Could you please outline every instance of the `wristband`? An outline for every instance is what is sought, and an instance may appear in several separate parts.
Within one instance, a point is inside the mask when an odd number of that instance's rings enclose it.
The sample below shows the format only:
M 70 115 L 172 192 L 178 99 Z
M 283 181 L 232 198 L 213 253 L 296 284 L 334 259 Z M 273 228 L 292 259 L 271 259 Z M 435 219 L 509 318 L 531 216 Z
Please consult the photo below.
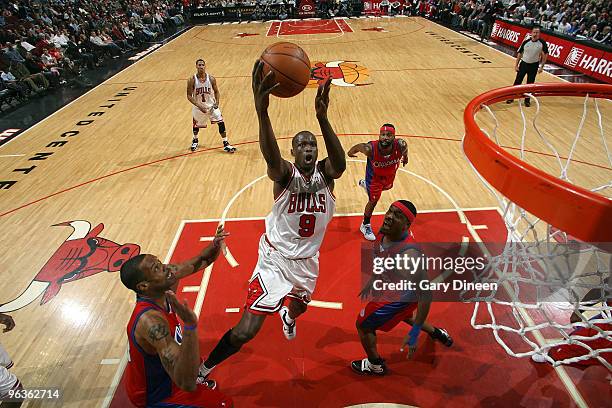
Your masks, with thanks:
M 414 346 L 416 343 L 422 327 L 422 325 L 414 324 L 412 328 L 409 333 L 409 343 L 408 341 L 409 346 Z
M 196 329 L 197 328 L 197 324 L 195 324 L 191 326 L 184 326 L 184 331 L 191 331 Z

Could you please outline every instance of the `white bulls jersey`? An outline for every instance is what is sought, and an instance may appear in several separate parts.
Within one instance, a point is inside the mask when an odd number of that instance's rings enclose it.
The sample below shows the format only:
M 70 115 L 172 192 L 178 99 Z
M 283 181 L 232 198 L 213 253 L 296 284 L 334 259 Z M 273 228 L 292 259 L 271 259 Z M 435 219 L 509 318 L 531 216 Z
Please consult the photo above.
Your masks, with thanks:
M 319 161 L 309 182 L 292 163 L 292 176 L 288 185 L 275 201 L 271 212 L 265 219 L 267 241 L 286 258 L 291 259 L 309 258 L 317 255 L 325 234 L 326 228 L 335 211 L 335 199 L 325 180 L 324 176 L 319 170 Z
M 196 99 L 200 99 L 208 107 L 212 107 L 216 102 L 212 85 L 210 78 L 208 73 L 206 73 L 206 77 L 204 81 L 200 81 L 196 75 L 194 75 L 195 82 L 194 87 L 194 94 Z

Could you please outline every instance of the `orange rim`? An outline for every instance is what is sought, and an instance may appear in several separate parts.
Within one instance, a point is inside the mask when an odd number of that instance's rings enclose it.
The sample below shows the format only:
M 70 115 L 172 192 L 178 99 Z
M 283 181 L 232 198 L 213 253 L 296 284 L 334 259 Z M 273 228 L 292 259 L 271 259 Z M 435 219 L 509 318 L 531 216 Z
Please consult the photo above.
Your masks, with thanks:
M 482 94 L 471 100 L 464 111 L 465 133 L 463 144 L 464 152 L 475 168 L 489 184 L 510 200 L 549 224 L 586 242 L 599 243 L 612 242 L 612 201 L 601 195 L 562 180 L 538 169 L 507 152 L 493 141 L 480 129 L 475 120 L 475 114 L 482 109 L 482 105 L 489 105 L 509 99 L 525 98 L 525 92 L 537 96 L 584 96 L 588 94 L 590 98 L 603 98 L 610 99 L 612 95 L 612 85 L 602 84 L 562 84 L 550 83 L 548 84 L 533 84 L 499 88 Z

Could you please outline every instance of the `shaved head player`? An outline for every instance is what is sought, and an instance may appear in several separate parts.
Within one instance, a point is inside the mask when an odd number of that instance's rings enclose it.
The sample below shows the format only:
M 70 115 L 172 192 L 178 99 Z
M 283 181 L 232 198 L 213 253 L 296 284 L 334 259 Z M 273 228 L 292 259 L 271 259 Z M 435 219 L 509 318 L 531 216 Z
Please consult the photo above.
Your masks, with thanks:
M 327 117 L 331 79 L 319 86 L 315 100 L 316 114 L 328 154 L 328 158 L 318 161 L 318 146 L 316 137 L 309 131 L 300 131 L 293 137 L 291 153 L 294 158 L 293 164 L 282 158 L 268 113 L 269 94 L 277 85 L 273 71 L 262 77 L 263 62 L 257 61 L 253 69 L 252 85 L 259 124 L 259 145 L 267 165 L 267 175 L 273 182 L 274 203 L 271 212 L 265 219 L 266 232 L 260 238 L 257 264 L 250 280 L 245 308 L 239 324 L 226 332 L 200 369 L 200 374 L 205 377 L 217 365 L 237 352 L 258 333 L 266 317 L 279 311 L 285 337 L 290 340 L 296 336 L 296 318 L 305 312 L 314 290 L 319 271 L 319 249 L 324 237 L 327 226 L 335 211 L 334 181 L 342 175 L 346 168 L 345 152 Z M 291 299 L 287 307 L 282 307 L 286 296 Z
M 185 301 L 179 302 L 175 295 L 179 280 L 213 263 L 218 257 L 222 242 L 228 234 L 219 227 L 212 243 L 201 252 L 198 256 L 180 264 L 163 264 L 155 255 L 141 254 L 130 259 L 122 265 L 120 275 L 122 283 L 128 288 L 136 292 L 136 304 L 127 327 L 129 350 L 129 358 L 126 370 L 126 391 L 131 402 L 137 407 L 204 407 L 227 408 L 232 406 L 232 399 L 217 391 L 215 381 L 198 378 L 198 368 L 201 362 L 197 329 L 198 318 Z M 183 324 L 178 321 L 179 316 Z

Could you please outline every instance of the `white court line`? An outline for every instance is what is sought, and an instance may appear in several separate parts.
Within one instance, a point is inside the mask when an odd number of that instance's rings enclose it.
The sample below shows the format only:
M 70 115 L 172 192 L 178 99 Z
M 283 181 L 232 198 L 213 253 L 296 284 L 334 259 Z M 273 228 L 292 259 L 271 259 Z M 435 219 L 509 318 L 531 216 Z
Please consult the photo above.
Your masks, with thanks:
M 26 155 L 24 154 L 10 154 L 6 155 L 0 155 L 0 157 L 21 157 Z
M 183 293 L 190 293 L 199 292 L 200 288 L 200 286 L 184 286 L 182 290 Z
M 200 237 L 199 241 L 202 242 L 206 242 L 215 240 L 214 239 L 214 237 Z
M 194 312 L 199 318 L 204 299 L 207 289 L 210 278 L 214 264 L 213 262 L 205 269 L 200 287 L 194 308 Z
M 486 225 L 474 225 L 472 226 L 474 230 L 477 230 L 488 229 L 488 226 Z
M 343 309 L 343 303 L 341 302 L 330 302 L 313 300 L 307 305 L 314 307 L 330 309 L 341 310 Z
M 224 310 L 228 313 L 239 313 L 241 310 L 241 308 L 227 308 Z
M 116 365 L 120 363 L 121 361 L 121 359 L 104 359 L 99 363 L 102 365 Z
M 273 36 L 271 35 L 270 35 L 272 28 L 274 25 L 274 23 L 271 23 L 266 34 L 266 38 L 267 37 Z M 276 35 L 278 38 L 278 33 L 280 30 L 280 24 L 279 24 L 277 32 L 277 35 Z

